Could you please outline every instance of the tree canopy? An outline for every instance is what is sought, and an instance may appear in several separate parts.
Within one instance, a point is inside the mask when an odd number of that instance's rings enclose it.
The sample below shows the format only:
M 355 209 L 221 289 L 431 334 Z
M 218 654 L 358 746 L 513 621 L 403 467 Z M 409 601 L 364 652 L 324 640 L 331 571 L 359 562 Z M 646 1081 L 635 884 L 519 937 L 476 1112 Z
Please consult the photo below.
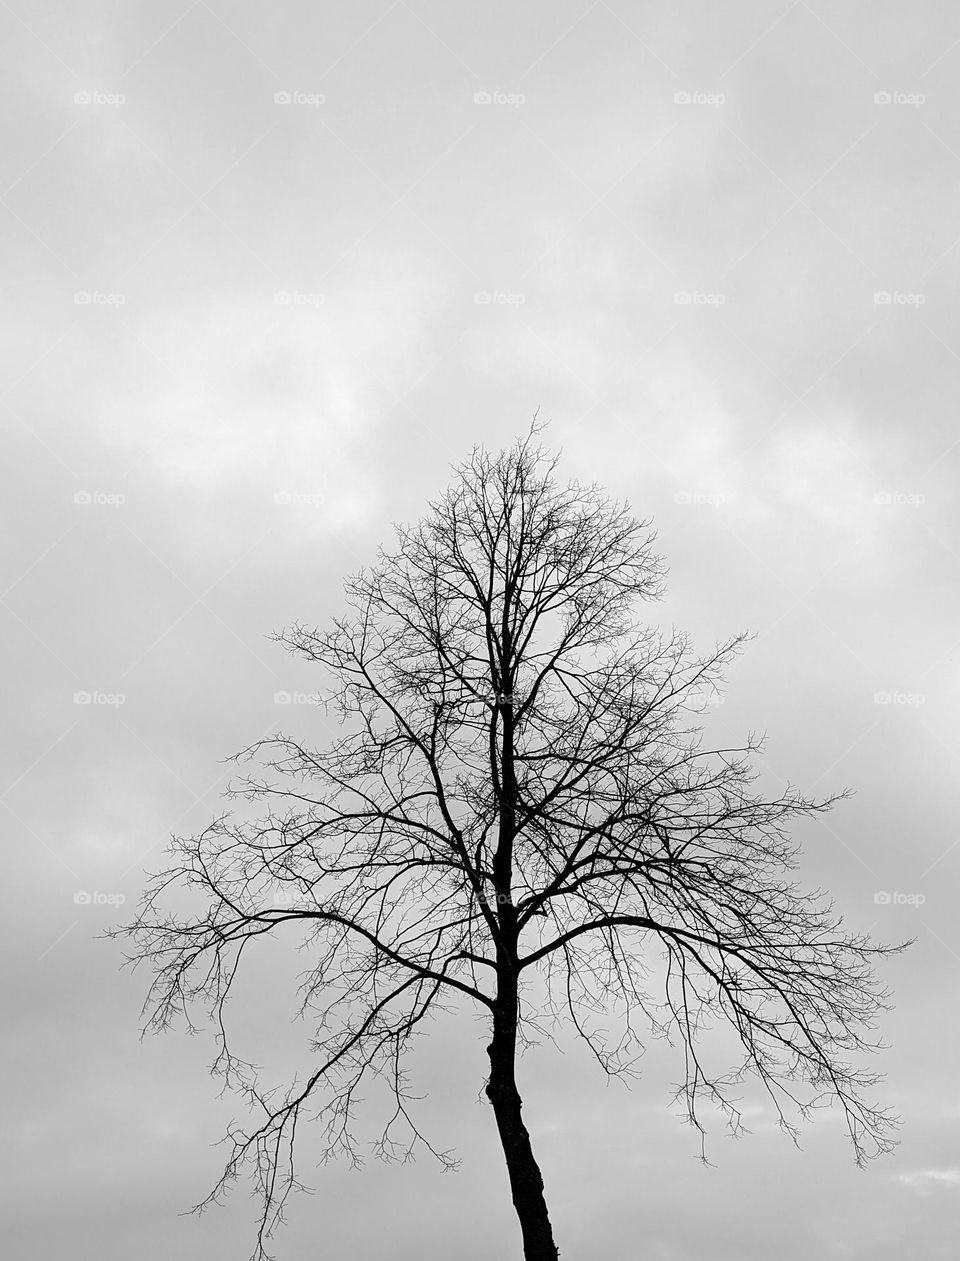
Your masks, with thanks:
M 699 657 L 685 635 L 640 623 L 636 606 L 658 598 L 665 578 L 650 525 L 593 486 L 557 483 L 556 459 L 538 447 L 537 427 L 496 456 L 477 448 L 419 524 L 398 529 L 396 546 L 346 583 L 348 612 L 323 629 L 299 623 L 276 638 L 324 673 L 326 710 L 341 724 L 338 736 L 319 749 L 280 733 L 238 755 L 257 766 L 233 791 L 258 809 L 223 815 L 196 837 L 174 839 L 170 866 L 152 879 L 135 922 L 126 930 L 155 974 L 146 1009 L 149 1028 L 164 1028 L 199 1003 L 211 1010 L 220 1045 L 215 1068 L 262 1112 L 259 1123 L 231 1131 L 232 1155 L 211 1200 L 246 1166 L 253 1170 L 263 1203 L 258 1256 L 297 1181 L 292 1163 L 296 1128 L 303 1115 L 319 1120 L 329 1155 L 360 1156 L 352 1125 L 360 1083 L 373 1074 L 389 1082 L 396 1105 L 375 1146 L 388 1159 L 430 1143 L 417 1128 L 403 1056 L 431 1010 L 456 997 L 490 1016 L 488 1095 L 495 1113 L 528 1260 L 557 1257 L 514 1072 L 526 1029 L 545 1015 L 568 1020 L 608 1075 L 627 1074 L 648 1033 L 668 1035 L 683 1049 L 685 1112 L 699 1126 L 699 1101 L 710 1098 L 739 1126 L 735 1089 L 751 1075 L 763 1084 L 785 1128 L 819 1104 L 840 1106 L 858 1162 L 892 1147 L 892 1119 L 868 1098 L 877 1078 L 863 1065 L 885 997 L 872 972 L 876 958 L 895 949 L 846 930 L 824 895 L 798 887 L 789 826 L 836 803 L 759 787 L 754 738 L 735 748 L 705 748 L 698 717 L 744 640 L 742 635 Z M 311 959 L 298 1001 L 313 1027 L 314 1070 L 277 1100 L 233 1050 L 222 1014 L 245 952 L 265 935 L 297 935 Z M 706 1019 L 720 1017 L 735 1033 L 743 1055 L 719 1076 L 702 1063 L 699 1037 Z M 199 890 L 202 909 L 188 916 L 164 907 L 170 889 Z M 598 1011 L 620 1018 L 615 1035 L 591 1018 Z

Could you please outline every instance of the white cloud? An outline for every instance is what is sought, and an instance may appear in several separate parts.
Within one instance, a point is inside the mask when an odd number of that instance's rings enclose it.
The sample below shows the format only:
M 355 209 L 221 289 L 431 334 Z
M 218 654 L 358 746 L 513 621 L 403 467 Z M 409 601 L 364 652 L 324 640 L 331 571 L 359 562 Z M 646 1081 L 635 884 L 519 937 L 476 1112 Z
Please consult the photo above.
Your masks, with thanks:
M 150 362 L 150 370 L 115 376 L 91 423 L 96 434 L 107 446 L 124 448 L 145 469 L 165 481 L 208 489 L 253 478 L 270 490 L 335 491 L 350 487 L 351 514 L 367 495 L 362 486 L 370 470 L 357 463 L 362 435 L 372 433 L 394 403 L 425 369 L 430 329 L 446 293 L 442 275 L 424 273 L 417 260 L 380 259 L 390 290 L 375 287 L 369 262 L 357 283 L 318 296 L 316 304 L 277 304 L 272 291 L 208 294 L 188 306 L 169 303 L 132 323 L 137 363 Z
M 937 1186 L 960 1186 L 960 1168 L 953 1167 L 944 1169 L 933 1169 L 896 1175 L 896 1180 L 924 1195 L 930 1195 Z

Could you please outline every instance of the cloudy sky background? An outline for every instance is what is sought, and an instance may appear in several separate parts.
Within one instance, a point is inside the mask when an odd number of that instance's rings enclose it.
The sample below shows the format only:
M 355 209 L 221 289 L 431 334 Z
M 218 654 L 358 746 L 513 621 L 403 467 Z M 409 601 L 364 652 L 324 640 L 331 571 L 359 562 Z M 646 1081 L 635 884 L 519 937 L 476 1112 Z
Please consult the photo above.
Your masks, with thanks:
M 17 1259 L 233 1261 L 250 1253 L 252 1209 L 242 1190 L 201 1220 L 176 1215 L 206 1193 L 221 1167 L 216 1141 L 240 1103 L 215 1099 L 209 1037 L 137 1040 L 145 977 L 118 973 L 119 949 L 96 935 L 128 912 L 170 833 L 199 831 L 220 808 L 229 754 L 279 726 L 324 739 L 316 710 L 273 700 L 316 683 L 266 637 L 297 618 L 320 624 L 337 608 L 343 576 L 371 559 L 395 521 L 416 519 L 474 443 L 509 444 L 539 407 L 567 476 L 599 481 L 656 521 L 672 584 L 656 617 L 689 629 L 702 649 L 742 628 L 756 632 L 709 727 L 719 740 L 767 730 L 764 775 L 822 794 L 850 785 L 857 797 L 802 831 L 804 878 L 831 890 L 853 926 L 918 943 L 883 970 L 898 1005 L 884 1024 L 886 1099 L 905 1119 L 899 1151 L 858 1173 L 835 1117 L 807 1129 L 798 1153 L 756 1105 L 752 1136 L 735 1143 L 715 1124 L 704 1169 L 695 1137 L 666 1106 L 680 1063 L 655 1045 L 632 1092 L 605 1086 L 585 1051 L 536 1049 L 522 1067 L 526 1107 L 563 1257 L 656 1261 L 939 1261 L 952 1256 L 960 1182 L 957 1040 L 960 698 L 956 399 L 960 382 L 960 10 L 945 2 L 694 3 L 389 3 L 4 3 L 0 4 L 2 118 L 3 524 L 4 748 L 5 1216 Z M 317 1194 L 296 1200 L 277 1258 L 481 1258 L 519 1256 L 517 1232 L 483 1085 L 483 1028 L 471 1019 L 440 1023 L 417 1059 L 432 1136 L 464 1159 L 456 1176 L 430 1165 L 312 1172 L 309 1135 L 302 1165 Z M 243 1049 L 276 1082 L 306 1059 L 282 989 L 290 960 L 264 951 L 236 1014 Z

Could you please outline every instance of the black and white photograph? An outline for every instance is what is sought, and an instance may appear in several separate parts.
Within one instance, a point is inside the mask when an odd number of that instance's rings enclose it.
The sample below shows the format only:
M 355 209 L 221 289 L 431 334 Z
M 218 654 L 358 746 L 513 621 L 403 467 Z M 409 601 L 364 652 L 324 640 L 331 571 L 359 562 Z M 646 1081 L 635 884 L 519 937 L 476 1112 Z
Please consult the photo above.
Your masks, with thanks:
M 0 390 L 3 683 L 3 1257 L 33 1261 L 957 1261 L 960 1232 L 960 808 L 960 8 L 943 0 L 552 0 L 1 0 L 0 290 L 5 330 Z

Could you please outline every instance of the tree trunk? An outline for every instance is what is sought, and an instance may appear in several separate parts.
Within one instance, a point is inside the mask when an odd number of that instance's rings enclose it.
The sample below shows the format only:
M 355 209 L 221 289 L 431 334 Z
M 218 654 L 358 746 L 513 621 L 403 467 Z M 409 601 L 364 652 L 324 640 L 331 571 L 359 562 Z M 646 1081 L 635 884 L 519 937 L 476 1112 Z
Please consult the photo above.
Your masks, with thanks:
M 516 1029 L 516 1016 L 502 1016 L 498 1013 L 494 1019 L 493 1039 L 487 1049 L 491 1064 L 491 1074 L 485 1091 L 492 1104 L 509 1175 L 513 1201 L 521 1228 L 525 1261 L 558 1261 L 559 1254 L 554 1240 L 544 1195 L 543 1180 L 532 1150 L 529 1134 L 521 1116 L 522 1103 L 515 1081 Z
M 515 771 L 513 703 L 513 652 L 508 615 L 512 597 L 509 587 L 504 596 L 499 676 L 493 680 L 500 692 L 496 710 L 503 722 L 498 841 L 491 868 L 498 901 L 497 915 L 500 937 L 497 950 L 497 993 L 492 1040 L 487 1049 L 492 1069 L 485 1092 L 492 1104 L 509 1175 L 513 1202 L 521 1228 L 525 1261 L 559 1261 L 545 1200 L 543 1182 L 522 1117 L 522 1104 L 515 1078 L 518 1007 L 517 970 L 517 913 L 512 901 L 512 870 L 518 790 Z

